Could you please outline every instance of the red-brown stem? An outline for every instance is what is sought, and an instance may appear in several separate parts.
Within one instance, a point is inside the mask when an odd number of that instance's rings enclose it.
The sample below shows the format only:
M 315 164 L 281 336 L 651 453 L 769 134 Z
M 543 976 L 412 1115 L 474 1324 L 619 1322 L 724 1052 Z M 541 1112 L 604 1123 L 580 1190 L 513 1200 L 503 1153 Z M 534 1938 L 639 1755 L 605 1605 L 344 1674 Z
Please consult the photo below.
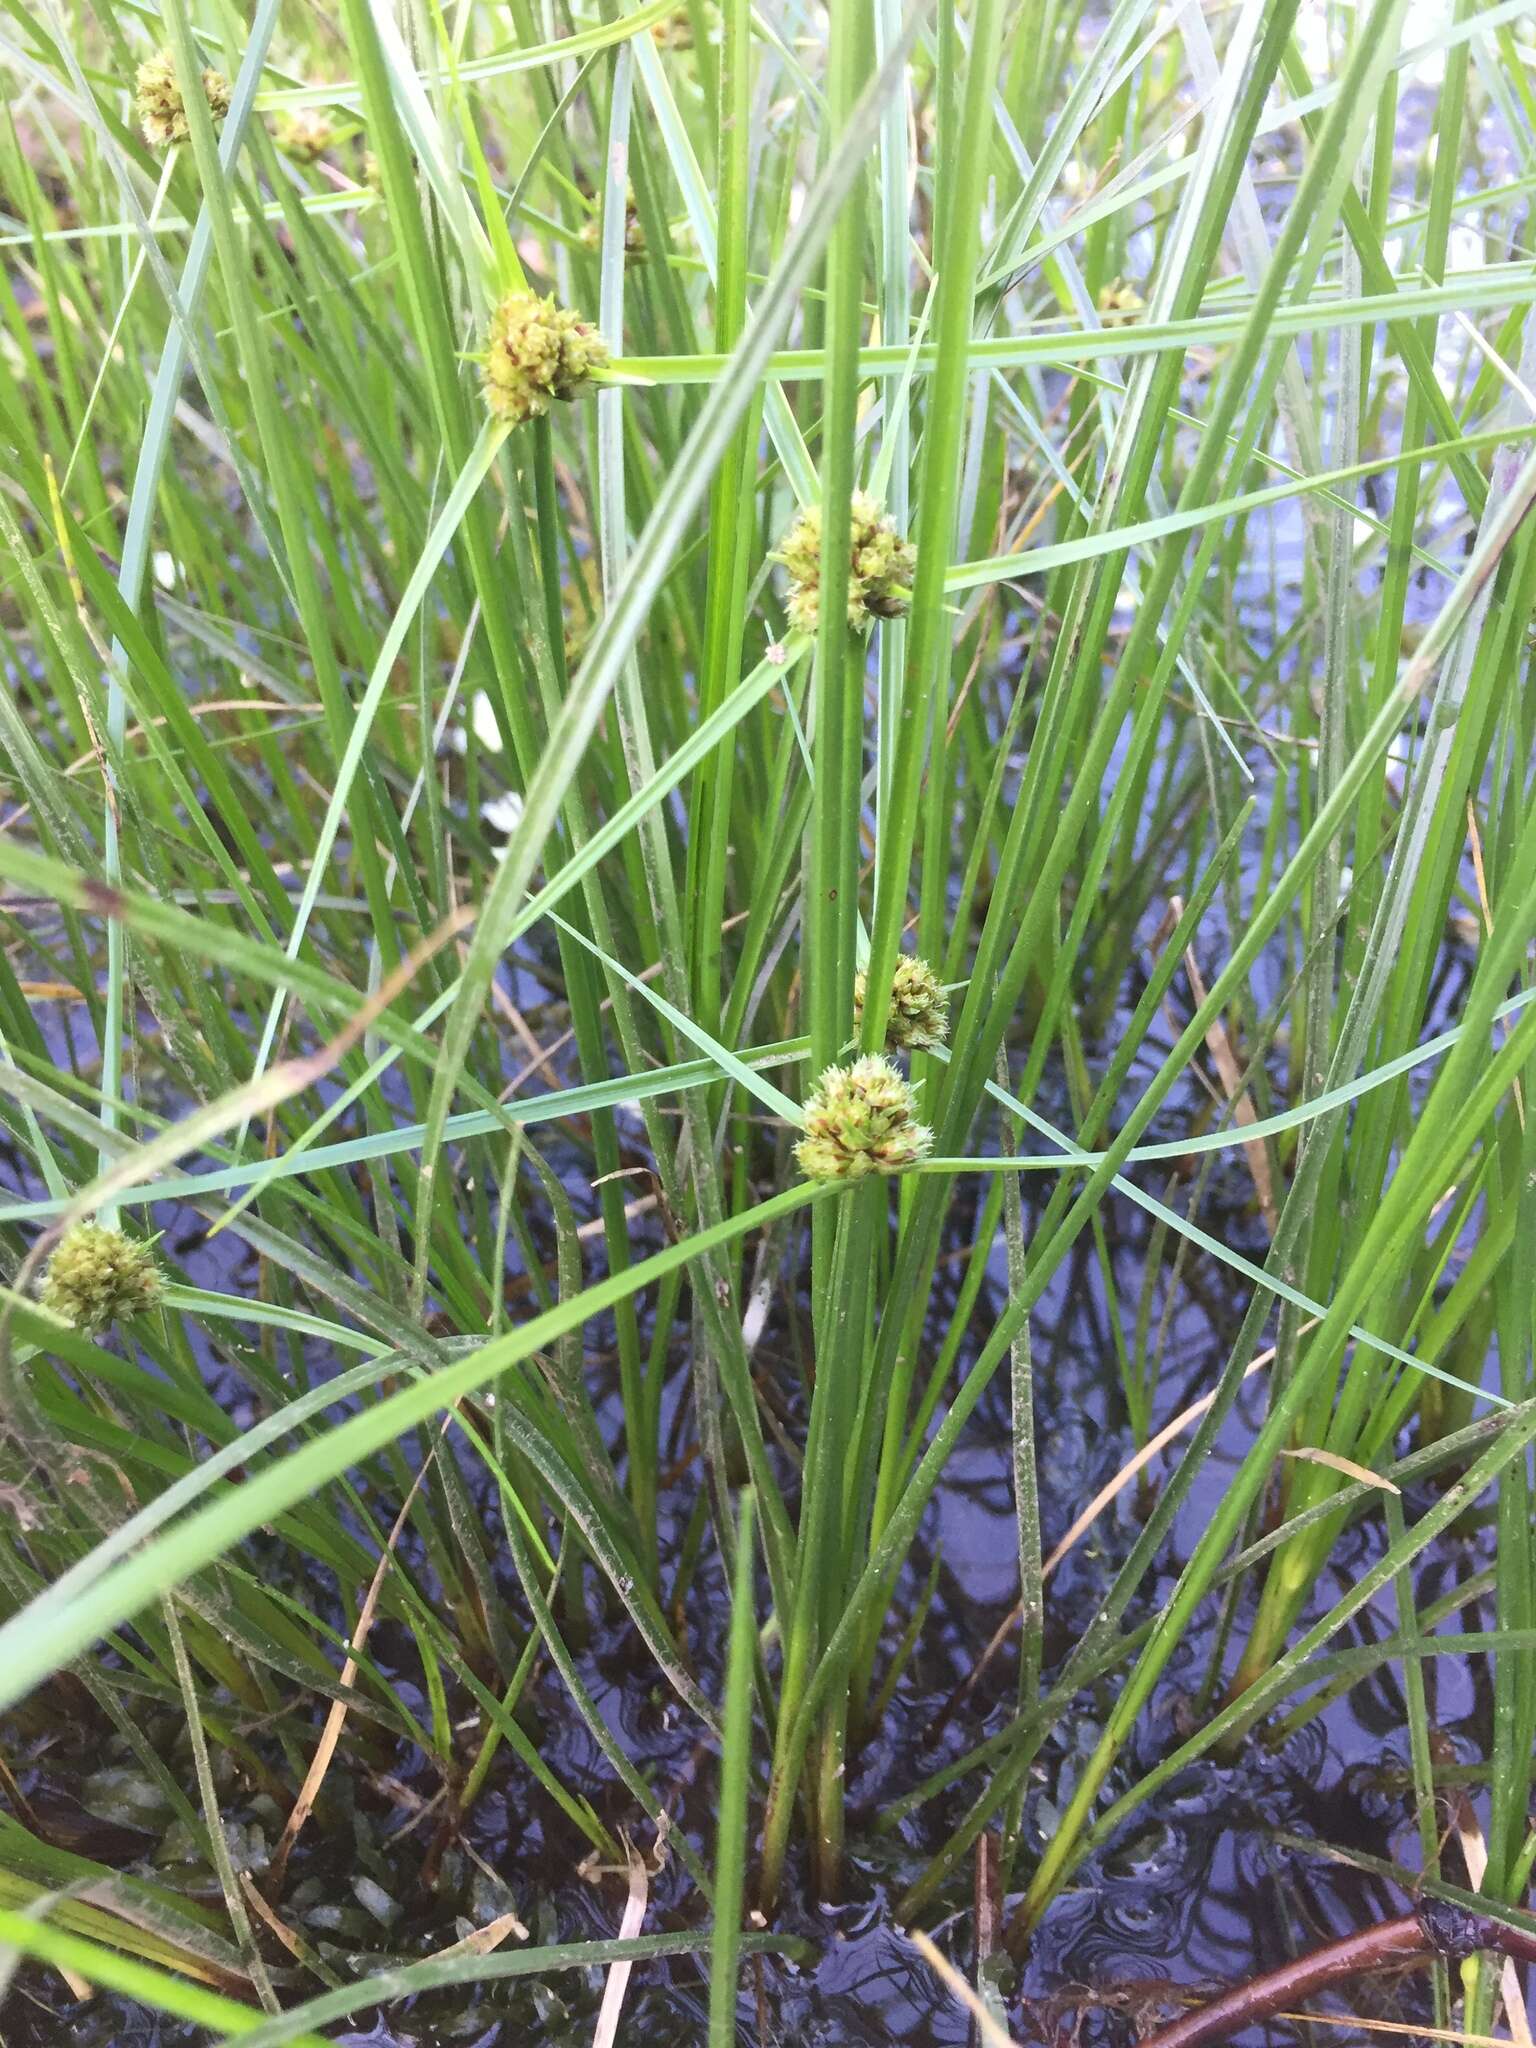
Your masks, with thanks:
M 1222 1994 L 1209 2004 L 1143 2039 L 1137 2048 L 1205 2048 L 1352 1977 L 1391 1966 L 1427 1962 L 1437 1957 L 1456 1961 L 1485 1948 L 1524 1962 L 1536 1962 L 1536 1936 L 1458 1906 L 1425 1900 L 1416 1911 L 1329 1944 Z

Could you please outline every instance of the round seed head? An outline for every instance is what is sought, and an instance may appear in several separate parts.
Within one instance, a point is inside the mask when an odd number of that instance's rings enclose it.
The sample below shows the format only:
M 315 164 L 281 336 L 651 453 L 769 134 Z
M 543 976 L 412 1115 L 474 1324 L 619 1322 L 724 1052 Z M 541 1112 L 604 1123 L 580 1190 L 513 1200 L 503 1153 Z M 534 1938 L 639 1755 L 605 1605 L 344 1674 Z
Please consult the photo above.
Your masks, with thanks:
M 147 144 L 157 149 L 189 140 L 190 127 L 172 53 L 167 48 L 144 62 L 136 73 L 135 109 Z M 231 97 L 230 83 L 223 74 L 211 68 L 203 71 L 202 85 L 211 115 L 217 120 L 227 114 Z
M 483 383 L 488 406 L 494 415 L 514 425 L 548 412 L 551 400 L 571 400 L 582 394 L 593 374 L 608 362 L 608 350 L 597 331 L 571 310 L 559 307 L 552 296 L 545 298 L 517 289 L 507 294 L 492 313 L 483 365 Z
M 284 153 L 298 162 L 313 163 L 326 153 L 335 140 L 335 130 L 329 118 L 321 108 L 301 107 L 279 119 L 275 138 L 278 146 Z
M 925 961 L 908 956 L 899 956 L 894 971 L 884 1040 L 889 1051 L 931 1050 L 943 1046 L 947 1040 L 949 1021 L 948 1001 L 938 977 Z M 862 1026 L 867 980 L 862 970 L 855 979 L 854 1002 L 856 1023 Z
M 850 564 L 847 603 L 847 621 L 852 629 L 867 632 L 876 617 L 893 618 L 903 615 L 910 607 L 915 548 L 901 537 L 870 494 L 856 490 L 850 502 Z M 787 533 L 775 557 L 786 567 L 789 579 L 788 613 L 792 623 L 799 631 L 814 632 L 819 624 L 823 526 L 822 507 L 818 504 L 805 508 Z
M 915 1166 L 929 1153 L 933 1133 L 916 1120 L 914 1095 L 910 1085 L 888 1058 L 870 1054 L 845 1067 L 831 1066 L 820 1075 L 805 1109 L 805 1135 L 795 1148 L 796 1161 L 807 1177 L 817 1180 L 859 1179 L 873 1173 L 896 1174 Z
M 161 1277 L 150 1247 L 108 1226 L 85 1221 L 67 1231 L 48 1260 L 41 1291 L 42 1306 L 88 1335 L 99 1333 L 118 1320 L 128 1320 L 151 1309 L 160 1297 Z

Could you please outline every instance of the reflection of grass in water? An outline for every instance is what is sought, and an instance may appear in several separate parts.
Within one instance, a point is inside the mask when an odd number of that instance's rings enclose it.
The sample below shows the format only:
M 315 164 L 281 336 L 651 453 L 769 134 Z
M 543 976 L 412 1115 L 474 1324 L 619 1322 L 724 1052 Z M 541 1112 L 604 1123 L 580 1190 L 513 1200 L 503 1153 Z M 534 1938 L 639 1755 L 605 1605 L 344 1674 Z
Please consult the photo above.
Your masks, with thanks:
M 286 1921 L 309 1847 L 345 1831 L 344 1787 L 407 1767 L 424 1857 L 477 1920 L 518 1909 L 554 1872 L 516 1865 L 476 1895 L 460 1844 L 499 1785 L 604 1864 L 675 1801 L 653 1756 L 608 1725 L 600 1648 L 619 1634 L 707 1755 L 721 1725 L 721 1669 L 700 1612 L 733 1564 L 739 1490 L 757 1505 L 755 1716 L 736 1697 L 722 1844 L 701 1799 L 672 1837 L 677 1900 L 702 1919 L 717 1870 L 758 1902 L 843 1884 L 844 1790 L 951 1616 L 927 1550 L 952 1455 L 1010 1393 L 1020 1709 L 942 1789 L 914 1763 L 883 1794 L 922 1840 L 903 1913 L 954 1896 L 982 1832 L 1001 1825 L 998 1889 L 1028 1888 L 1019 1938 L 1089 1855 L 1165 1784 L 1337 1684 L 1351 1622 L 1390 1595 L 1407 1648 L 1430 1626 L 1412 1567 L 1476 1500 L 1494 1503 L 1498 1571 L 1487 1640 L 1488 1896 L 1520 1896 L 1536 1696 L 1530 1682 L 1528 1077 L 1530 536 L 1521 193 L 1470 202 L 1476 135 L 1503 119 L 1459 29 L 1443 31 L 1433 162 L 1390 163 L 1402 7 L 1385 0 L 1325 62 L 1288 44 L 1286 11 L 1143 43 L 1144 11 L 948 10 L 876 79 L 901 22 L 889 0 L 833 11 L 828 55 L 740 5 L 586 20 L 555 50 L 516 9 L 516 50 L 470 17 L 448 63 L 413 82 L 406 42 L 347 0 L 343 50 L 261 7 L 246 49 L 198 46 L 169 10 L 177 76 L 218 63 L 236 83 L 217 133 L 198 94 L 168 163 L 114 124 L 91 31 L 78 77 L 50 45 L 4 153 L 14 384 L 7 582 L 5 1102 L 25 1199 L 7 1207 L 13 1273 L 62 1216 L 153 1230 L 151 1182 L 258 1260 L 252 1293 L 164 1241 L 165 1301 L 95 1345 L 18 1300 L 9 1323 L 5 1675 L 19 1765 L 62 1705 L 104 1729 L 174 1817 L 206 1882 L 221 1971 L 283 2004 L 402 1937 L 359 1894 L 326 1938 Z M 1212 1402 L 1165 1451 L 1095 1616 L 1063 1641 L 1047 1628 L 1033 1412 L 1055 1413 L 1041 1338 L 1075 1275 L 1103 1306 L 1101 1391 L 1131 1453 L 1199 1392 Z M 897 1045 L 933 1152 L 853 1188 L 803 1183 L 791 1161 L 813 1076 L 885 1047 L 897 962 L 926 961 L 949 998 L 949 1042 Z M 477 385 L 491 307 L 526 289 L 600 331 L 614 355 L 544 379 L 538 336 L 519 327 L 517 371 L 550 400 L 488 425 Z M 1401 1685 L 1421 1860 L 1436 1862 L 1435 1682 L 1409 1653 Z M 1225 1369 L 1175 1376 L 1179 1318 L 1217 1294 L 1239 1305 Z M 1153 1743 L 1159 1681 L 1216 1630 L 1174 1761 Z M 1266 1418 L 1210 1487 L 1246 1367 L 1273 1345 Z M 222 1849 L 221 1813 L 296 1859 L 257 1899 Z M 1090 1708 L 1100 1721 L 1038 1833 L 1029 1788 Z M 126 1907 L 76 1937 L 187 1971 L 185 1927 L 146 1952 Z M 58 1880 L 20 1803 L 0 1864 L 33 1898 Z M 815 603 L 787 621 L 775 547 L 815 528 Z M 1196 1482 L 1210 1509 L 1162 1605 L 1151 1589 Z M 1333 1568 L 1363 1517 L 1380 1536 L 1351 1586 Z M 1447 268 L 1446 251 L 1476 226 L 1492 264 Z M 1483 1973 L 1464 2022 L 1487 2031 L 1494 1980 Z M 1303 554 L 1274 552 L 1299 507 Z

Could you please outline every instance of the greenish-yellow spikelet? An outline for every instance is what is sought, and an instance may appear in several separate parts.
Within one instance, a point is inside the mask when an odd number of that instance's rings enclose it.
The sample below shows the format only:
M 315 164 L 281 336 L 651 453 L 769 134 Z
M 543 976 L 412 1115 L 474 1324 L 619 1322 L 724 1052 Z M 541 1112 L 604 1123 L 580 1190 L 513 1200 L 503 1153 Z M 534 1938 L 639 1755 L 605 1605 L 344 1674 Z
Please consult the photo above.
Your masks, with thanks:
M 797 1162 L 808 1178 L 819 1180 L 857 1179 L 872 1174 L 897 1174 L 919 1164 L 932 1147 L 932 1132 L 917 1120 L 913 1088 L 887 1057 L 867 1054 L 847 1066 L 830 1066 L 819 1076 L 805 1108 L 805 1134 L 794 1150 Z
M 162 1278 L 150 1247 L 107 1225 L 84 1221 L 67 1231 L 53 1252 L 46 1267 L 40 1297 L 44 1307 L 86 1334 L 97 1334 L 118 1320 L 130 1320 L 154 1307 L 160 1296 Z
M 514 425 L 546 413 L 553 400 L 568 401 L 578 397 L 609 358 L 608 348 L 596 330 L 572 310 L 558 306 L 553 296 L 545 298 L 524 290 L 512 290 L 501 300 L 492 315 L 481 369 L 487 404 L 494 415 Z
M 923 960 L 908 956 L 899 956 L 893 973 L 890 1005 L 885 1028 L 885 1045 L 891 1051 L 933 1050 L 947 1043 L 949 1023 L 949 1002 L 935 971 Z M 856 975 L 854 994 L 856 1024 L 862 1026 L 867 980 L 864 971 Z
M 916 549 L 900 536 L 873 496 L 857 490 L 851 498 L 850 565 L 847 601 L 848 626 L 866 632 L 877 618 L 897 618 L 909 610 Z M 789 576 L 788 615 L 796 630 L 815 633 L 819 621 L 822 568 L 823 513 L 820 504 L 805 507 L 789 530 L 773 558 L 784 564 Z
M 136 74 L 135 108 L 146 142 L 153 148 L 164 148 L 187 141 L 190 135 L 190 127 L 172 53 L 168 48 L 142 63 Z M 203 88 L 210 112 L 216 120 L 224 118 L 230 106 L 231 88 L 227 77 L 211 67 L 202 73 Z
M 314 163 L 331 148 L 335 140 L 335 127 L 322 109 L 314 107 L 300 107 L 278 118 L 274 138 L 279 149 L 294 160 L 305 163 Z
M 1129 325 L 1145 308 L 1145 301 L 1135 286 L 1122 278 L 1118 277 L 1099 289 L 1097 304 L 1105 326 Z

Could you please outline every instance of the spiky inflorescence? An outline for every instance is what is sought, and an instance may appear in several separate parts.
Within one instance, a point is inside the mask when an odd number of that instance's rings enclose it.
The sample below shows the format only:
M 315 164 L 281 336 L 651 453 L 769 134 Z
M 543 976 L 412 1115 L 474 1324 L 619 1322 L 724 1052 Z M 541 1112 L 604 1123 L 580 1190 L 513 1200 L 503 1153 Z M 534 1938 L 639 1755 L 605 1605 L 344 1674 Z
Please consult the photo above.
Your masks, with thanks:
M 797 1162 L 808 1178 L 817 1180 L 856 1179 L 873 1173 L 896 1174 L 915 1166 L 930 1152 L 932 1132 L 916 1120 L 914 1091 L 896 1067 L 882 1055 L 860 1057 L 847 1067 L 829 1066 L 818 1078 L 805 1110 L 805 1135 L 794 1149 Z
M 188 140 L 190 127 L 172 53 L 167 48 L 143 63 L 137 70 L 135 108 L 146 141 L 151 147 L 162 148 Z M 220 119 L 228 112 L 231 96 L 230 82 L 222 73 L 210 68 L 202 72 L 203 91 L 213 118 Z
M 483 366 L 483 383 L 488 406 L 496 416 L 514 425 L 548 412 L 551 400 L 574 400 L 609 359 L 607 347 L 594 328 L 571 310 L 559 307 L 552 296 L 545 298 L 518 289 L 507 294 L 492 314 Z
M 275 133 L 276 145 L 287 155 L 299 162 L 314 163 L 335 143 L 335 129 L 329 118 L 319 107 L 301 107 L 279 118 Z
M 66 1232 L 48 1261 L 41 1291 L 42 1306 L 88 1335 L 100 1333 L 116 1320 L 128 1320 L 152 1308 L 160 1297 L 161 1277 L 150 1247 L 109 1226 L 89 1222 L 77 1224 Z
M 910 607 L 915 548 L 901 537 L 871 495 L 856 490 L 850 502 L 850 563 L 846 619 L 853 630 L 867 631 L 876 617 L 891 618 L 903 615 Z M 822 506 L 808 506 L 791 526 L 775 556 L 788 570 L 790 589 L 787 607 L 791 623 L 800 631 L 815 632 L 819 621 L 823 526 Z
M 885 1043 L 889 1050 L 932 1050 L 943 1046 L 947 1041 L 949 1021 L 948 1000 L 936 973 L 924 960 L 908 956 L 899 956 L 893 973 L 890 1005 L 885 1028 Z M 860 971 L 855 978 L 854 1003 L 856 1024 L 862 1026 L 867 983 L 865 972 Z

